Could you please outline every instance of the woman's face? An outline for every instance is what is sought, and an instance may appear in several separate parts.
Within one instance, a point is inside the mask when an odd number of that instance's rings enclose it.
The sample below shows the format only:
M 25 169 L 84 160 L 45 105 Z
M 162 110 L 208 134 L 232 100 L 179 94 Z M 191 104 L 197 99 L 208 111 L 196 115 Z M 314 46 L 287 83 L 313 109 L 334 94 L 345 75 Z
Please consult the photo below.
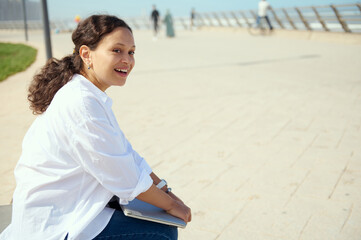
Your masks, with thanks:
M 129 29 L 121 27 L 118 27 L 104 37 L 99 43 L 95 50 L 90 50 L 90 70 L 86 69 L 86 73 L 90 81 L 92 81 L 100 90 L 105 91 L 109 87 L 114 85 L 117 86 L 123 86 L 125 83 L 127 78 L 134 66 L 135 62 L 134 55 L 135 49 L 135 45 L 133 36 Z

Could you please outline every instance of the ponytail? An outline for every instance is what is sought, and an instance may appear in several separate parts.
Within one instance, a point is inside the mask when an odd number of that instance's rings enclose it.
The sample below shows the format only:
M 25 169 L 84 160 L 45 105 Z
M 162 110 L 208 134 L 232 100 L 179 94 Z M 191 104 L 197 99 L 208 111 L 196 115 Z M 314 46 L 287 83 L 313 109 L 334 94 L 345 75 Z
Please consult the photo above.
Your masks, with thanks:
M 30 108 L 33 112 L 33 114 L 41 114 L 46 111 L 52 100 L 57 91 L 68 82 L 69 82 L 73 75 L 80 72 L 82 65 L 82 61 L 79 55 L 73 54 L 74 55 L 69 55 L 60 60 L 53 58 L 49 59 L 45 66 L 41 69 L 40 73 L 35 75 L 31 84 L 29 88 L 28 99 L 30 103 Z

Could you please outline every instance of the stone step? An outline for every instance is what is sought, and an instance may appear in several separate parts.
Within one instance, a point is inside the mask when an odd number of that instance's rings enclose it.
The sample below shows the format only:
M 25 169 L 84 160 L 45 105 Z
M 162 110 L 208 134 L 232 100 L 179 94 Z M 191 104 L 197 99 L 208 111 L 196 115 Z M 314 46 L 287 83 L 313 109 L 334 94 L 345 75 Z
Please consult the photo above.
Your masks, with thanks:
M 10 224 L 11 220 L 12 209 L 12 205 L 0 205 L 0 232 L 1 232 Z

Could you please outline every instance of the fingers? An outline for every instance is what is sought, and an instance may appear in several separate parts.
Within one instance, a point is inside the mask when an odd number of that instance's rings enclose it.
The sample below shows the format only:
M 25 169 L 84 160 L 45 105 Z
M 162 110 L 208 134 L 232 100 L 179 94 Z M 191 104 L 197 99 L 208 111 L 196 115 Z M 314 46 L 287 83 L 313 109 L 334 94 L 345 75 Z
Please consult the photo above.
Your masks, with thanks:
M 191 209 L 189 209 L 189 214 L 188 221 L 189 223 L 192 219 Z
M 192 217 L 191 213 L 191 209 L 184 204 L 184 203 L 179 201 L 175 201 L 176 204 L 175 204 L 173 208 L 167 211 L 168 213 L 181 219 L 187 223 L 191 221 Z
M 191 209 L 185 205 L 184 205 L 186 208 L 187 209 L 186 212 L 184 221 L 186 222 L 190 222 L 192 218 L 191 211 Z

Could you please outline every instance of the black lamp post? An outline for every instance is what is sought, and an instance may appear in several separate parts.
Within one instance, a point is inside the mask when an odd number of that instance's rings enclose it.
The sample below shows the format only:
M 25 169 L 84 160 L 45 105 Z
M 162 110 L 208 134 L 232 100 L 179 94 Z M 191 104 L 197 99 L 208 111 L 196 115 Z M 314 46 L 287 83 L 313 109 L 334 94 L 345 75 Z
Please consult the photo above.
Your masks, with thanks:
M 52 49 L 51 44 L 50 31 L 48 15 L 47 2 L 46 0 L 42 0 L 42 6 L 43 18 L 43 22 L 44 36 L 46 48 L 47 59 L 53 58 L 52 57 Z

